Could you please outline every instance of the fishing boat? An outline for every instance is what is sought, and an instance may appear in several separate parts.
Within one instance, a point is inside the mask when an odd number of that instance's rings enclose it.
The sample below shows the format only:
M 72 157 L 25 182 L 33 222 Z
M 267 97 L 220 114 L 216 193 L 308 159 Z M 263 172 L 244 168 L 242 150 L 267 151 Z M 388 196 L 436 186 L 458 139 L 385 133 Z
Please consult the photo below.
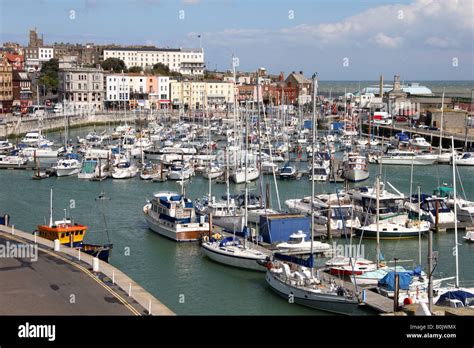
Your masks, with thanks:
M 82 167 L 82 163 L 80 162 L 79 157 L 75 154 L 68 154 L 63 158 L 58 160 L 55 166 L 52 167 L 58 177 L 77 175 L 80 172 Z
M 106 262 L 108 262 L 113 246 L 113 244 L 103 244 L 105 245 L 83 243 L 85 242 L 83 240 L 87 231 L 87 226 L 75 223 L 71 218 L 66 216 L 61 220 L 54 221 L 52 210 L 53 190 L 51 187 L 50 196 L 50 216 L 48 225 L 38 225 L 37 230 L 38 236 L 52 241 L 59 240 L 60 244 L 66 245 L 72 248 L 80 249 L 81 251 L 98 258 Z
M 358 182 L 363 181 L 369 178 L 369 170 L 367 164 L 367 157 L 363 156 L 356 152 L 350 152 L 345 155 L 343 162 L 343 176 L 349 181 L 354 182 Z
M 193 241 L 198 241 L 201 237 L 203 233 L 209 232 L 209 223 L 205 221 L 205 216 L 200 216 L 198 220 L 196 217 L 194 206 L 192 201 L 181 194 L 173 192 L 160 192 L 155 194 L 152 200 L 143 207 L 143 211 L 146 222 L 151 230 L 161 235 L 178 242 Z

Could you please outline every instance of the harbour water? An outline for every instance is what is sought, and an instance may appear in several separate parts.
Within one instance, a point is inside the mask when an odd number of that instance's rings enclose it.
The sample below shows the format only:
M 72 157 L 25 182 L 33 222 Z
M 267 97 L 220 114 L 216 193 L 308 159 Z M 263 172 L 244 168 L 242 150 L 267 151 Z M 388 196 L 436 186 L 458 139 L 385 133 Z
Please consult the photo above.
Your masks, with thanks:
M 285 302 L 267 287 L 263 273 L 234 269 L 208 260 L 202 253 L 197 243 L 178 244 L 149 231 L 142 215 L 142 207 L 153 192 L 165 190 L 180 191 L 180 186 L 173 182 L 156 183 L 141 181 L 138 177 L 127 180 L 106 180 L 102 182 L 92 182 L 74 177 L 50 178 L 46 180 L 31 180 L 32 171 L 1 170 L 0 175 L 0 213 L 9 213 L 16 227 L 25 231 L 32 231 L 47 219 L 49 206 L 49 188 L 54 187 L 54 214 L 56 219 L 62 218 L 65 208 L 76 221 L 89 226 L 88 242 L 104 242 L 105 220 L 114 246 L 111 263 L 135 280 L 177 314 L 200 315 L 211 314 L 234 315 L 304 315 L 325 314 L 298 305 Z M 452 168 L 448 165 L 436 165 L 427 167 L 415 167 L 413 178 L 413 193 L 419 183 L 423 192 L 430 193 L 439 185 L 452 182 Z M 434 250 L 439 251 L 439 262 L 434 276 L 454 276 L 455 265 L 453 253 L 454 232 L 443 232 L 434 236 Z M 414 260 L 405 265 L 411 266 L 418 262 L 418 239 L 382 241 L 382 251 L 386 260 L 391 261 L 395 257 L 402 260 Z M 474 285 L 474 270 L 472 263 L 474 244 L 463 243 L 461 231 L 459 235 L 460 284 Z M 385 166 L 383 170 L 382 180 L 387 180 L 405 194 L 410 192 L 410 166 Z M 282 209 L 286 198 L 299 198 L 309 194 L 311 187 L 309 179 L 303 178 L 298 181 L 277 181 Z M 474 167 L 458 167 L 467 199 L 474 200 Z M 207 194 L 208 184 L 201 176 L 194 176 L 187 186 L 187 195 L 194 199 Z M 366 258 L 375 259 L 375 242 L 362 240 Z M 335 184 L 318 184 L 316 186 L 316 193 L 335 191 Z M 427 238 L 423 237 L 421 245 L 423 266 L 427 264 Z M 71 129 L 71 137 L 84 136 L 93 128 Z M 272 185 L 272 206 L 277 208 L 277 203 L 272 176 L 267 176 L 263 179 Z M 219 197 L 225 193 L 225 185 L 216 184 L 212 187 L 214 196 Z M 371 175 L 369 180 L 358 185 L 372 185 L 378 167 L 371 165 Z M 94 200 L 103 190 L 111 200 Z M 231 192 L 244 190 L 244 185 L 231 185 Z M 47 134 L 50 139 L 59 141 L 60 133 Z M 252 183 L 251 189 L 258 191 L 258 186 Z M 105 207 L 107 211 L 105 218 L 101 210 Z M 338 243 L 346 243 L 344 236 Z M 461 192 L 461 184 L 458 180 L 458 188 Z

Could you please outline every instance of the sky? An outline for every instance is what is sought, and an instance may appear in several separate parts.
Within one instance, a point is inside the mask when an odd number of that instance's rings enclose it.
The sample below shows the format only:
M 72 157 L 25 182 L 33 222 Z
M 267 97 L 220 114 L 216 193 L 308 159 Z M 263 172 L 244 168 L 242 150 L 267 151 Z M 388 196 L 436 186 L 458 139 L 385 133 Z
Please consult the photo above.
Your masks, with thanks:
M 198 47 L 202 44 L 208 69 L 230 70 L 233 55 L 239 58 L 238 70 L 253 71 L 262 66 L 272 73 L 302 71 L 309 77 L 316 71 L 321 80 L 377 80 L 381 73 L 389 80 L 397 73 L 405 80 L 474 80 L 474 0 L 202 0 L 0 0 L 0 42 L 15 41 L 27 45 L 29 28 L 36 27 L 47 45 L 56 41 L 86 43 L 146 44 L 161 47 Z

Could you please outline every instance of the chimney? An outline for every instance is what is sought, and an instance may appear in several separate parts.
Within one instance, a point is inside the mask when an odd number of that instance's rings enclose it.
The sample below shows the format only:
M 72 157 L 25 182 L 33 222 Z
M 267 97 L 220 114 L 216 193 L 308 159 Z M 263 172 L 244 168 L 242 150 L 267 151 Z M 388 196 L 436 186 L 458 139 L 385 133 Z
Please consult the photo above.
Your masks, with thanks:
M 383 98 L 383 75 L 380 75 L 379 90 L 379 96 Z

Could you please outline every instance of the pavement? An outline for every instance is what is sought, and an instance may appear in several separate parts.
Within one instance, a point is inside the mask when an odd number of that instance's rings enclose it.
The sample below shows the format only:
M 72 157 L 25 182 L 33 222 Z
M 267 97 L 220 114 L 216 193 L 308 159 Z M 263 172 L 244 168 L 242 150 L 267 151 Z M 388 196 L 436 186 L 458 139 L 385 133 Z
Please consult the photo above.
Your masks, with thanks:
M 66 256 L 44 249 L 38 252 L 37 262 L 32 258 L 24 258 L 4 257 L 0 254 L 0 315 L 146 315 L 147 311 L 132 298 L 103 275 L 92 273 L 87 265 L 72 261 Z M 25 244 L 18 237 L 1 234 L 0 239 L 0 246 L 15 243 Z

